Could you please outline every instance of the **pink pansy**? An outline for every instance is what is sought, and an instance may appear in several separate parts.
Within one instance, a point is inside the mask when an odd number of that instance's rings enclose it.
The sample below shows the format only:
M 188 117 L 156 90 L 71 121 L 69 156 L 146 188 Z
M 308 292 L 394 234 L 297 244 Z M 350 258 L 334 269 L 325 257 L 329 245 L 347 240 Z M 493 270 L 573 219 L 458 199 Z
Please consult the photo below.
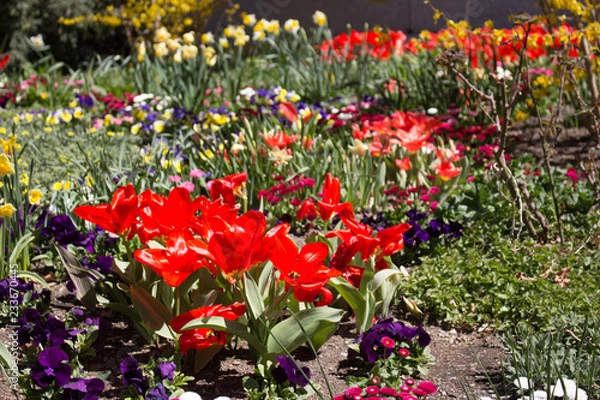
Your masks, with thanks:
M 182 182 L 179 186 L 184 188 L 191 193 L 193 193 L 195 189 L 195 185 L 192 182 L 188 181 L 184 181 L 186 182 Z

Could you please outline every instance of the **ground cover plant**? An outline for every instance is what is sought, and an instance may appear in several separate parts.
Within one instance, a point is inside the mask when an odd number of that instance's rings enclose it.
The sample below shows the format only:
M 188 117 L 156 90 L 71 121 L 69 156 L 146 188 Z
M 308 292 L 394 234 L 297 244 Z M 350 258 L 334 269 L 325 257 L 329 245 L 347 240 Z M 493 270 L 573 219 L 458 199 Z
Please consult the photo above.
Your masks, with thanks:
M 332 34 L 324 13 L 315 11 L 312 26 L 303 28 L 297 20 L 265 20 L 227 8 L 222 29 L 202 32 L 209 10 L 226 6 L 218 2 L 156 2 L 146 14 L 133 2 L 59 20 L 66 32 L 94 20 L 123 31 L 132 51 L 92 60 L 76 69 L 54 61 L 53 50 L 36 31 L 22 40 L 36 55 L 23 62 L 14 50 L 0 55 L 0 274 L 1 364 L 6 380 L 2 395 L 44 399 L 199 399 L 194 384 L 226 351 L 244 358 L 253 367 L 238 382 L 247 398 L 407 399 L 442 398 L 447 392 L 427 371 L 436 362 L 429 349 L 439 328 L 496 335 L 504 349 L 495 366 L 500 379 L 485 381 L 486 393 L 462 387 L 463 398 L 594 399 L 600 391 L 597 312 L 600 308 L 600 186 L 598 175 L 600 148 L 596 6 L 591 3 L 544 1 L 538 15 L 515 14 L 510 28 L 472 27 L 465 21 L 452 21 L 432 5 L 435 20 L 445 20 L 447 28 L 414 36 L 380 27 Z M 334 367 L 320 363 L 329 344 L 343 333 L 347 336 Z M 351 365 L 343 383 L 333 384 L 332 371 Z M 115 350 L 109 365 L 96 366 L 108 347 Z M 127 331 L 113 349 L 116 325 Z M 238 398 L 224 386 L 217 394 Z

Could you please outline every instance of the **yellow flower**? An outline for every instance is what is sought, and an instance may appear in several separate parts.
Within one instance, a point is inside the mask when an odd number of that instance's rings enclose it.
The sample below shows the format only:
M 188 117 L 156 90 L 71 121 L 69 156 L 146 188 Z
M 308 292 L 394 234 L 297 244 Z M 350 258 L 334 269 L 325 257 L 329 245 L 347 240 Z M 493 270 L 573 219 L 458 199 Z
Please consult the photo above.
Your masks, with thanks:
M 6 154 L 0 154 L 0 176 L 2 176 L 11 175 L 15 173 L 14 165 L 10 160 Z
M 286 150 L 277 148 L 269 151 L 268 156 L 269 154 L 269 159 L 275 163 L 275 165 L 286 165 L 293 157 L 292 155 L 287 153 Z
M 349 147 L 349 151 L 353 154 L 360 156 L 365 156 L 369 148 L 368 146 L 358 139 L 355 138 L 353 141 L 353 145 Z
M 279 21 L 275 20 L 271 20 L 266 27 L 266 31 L 275 35 L 279 35 L 280 28 Z
M 219 43 L 223 49 L 225 49 L 229 48 L 229 43 L 227 39 L 228 38 L 220 38 L 219 41 Z
M 29 178 L 28 174 L 24 173 L 22 173 L 20 177 L 20 181 L 21 185 L 25 186 L 25 187 L 29 185 Z
M 38 189 L 34 189 L 30 191 L 28 196 L 30 204 L 39 204 L 43 196 L 43 193 Z
M 182 37 L 184 42 L 187 44 L 193 44 L 195 41 L 195 32 L 193 31 L 192 31 L 185 33 Z
M 206 44 L 213 43 L 214 41 L 214 35 L 210 32 L 206 32 L 208 33 L 204 33 L 201 35 L 201 39 L 202 43 Z
M 63 183 L 61 182 L 56 182 L 52 185 L 52 189 L 56 191 L 58 191 L 62 189 L 63 185 Z
M 158 133 L 162 133 L 164 130 L 165 125 L 165 121 L 159 120 L 158 120 L 153 123 L 153 130 Z
M 137 51 L 137 61 L 140 62 L 144 61 L 146 53 L 146 48 L 145 43 L 143 40 L 139 45 Z
M 0 127 L 0 134 L 6 134 L 7 131 L 5 127 Z
M 170 52 L 174 52 L 182 46 L 178 40 L 180 39 L 175 40 L 171 39 L 166 40 L 167 48 L 168 48 Z
M 8 203 L 7 204 L 0 206 L 0 218 L 4 218 L 12 216 L 16 211 L 15 207 L 12 204 Z
M 71 121 L 73 116 L 70 113 L 63 111 L 60 116 L 62 121 L 66 123 L 70 122 Z
M 6 140 L 0 139 L 0 145 L 6 154 L 12 154 L 16 148 L 17 151 L 18 150 L 22 147 L 21 146 L 17 144 L 17 136 L 11 136 L 10 138 Z
M 165 42 L 161 42 L 153 45 L 154 52 L 157 57 L 162 58 L 169 54 L 169 51 L 167 47 Z
M 326 15 L 322 12 L 318 10 L 313 14 L 313 21 L 316 25 L 321 26 L 325 26 L 327 23 L 327 19 Z
M 135 123 L 131 128 L 131 130 L 130 130 L 133 135 L 137 135 L 142 127 L 142 124 L 140 123 Z
M 181 47 L 181 50 L 183 58 L 183 59 L 188 60 L 196 57 L 198 53 L 198 48 L 194 45 L 185 45 Z
M 165 42 L 167 40 L 171 38 L 171 35 L 165 27 L 160 27 L 155 33 L 154 38 L 154 42 L 159 43 Z
M 255 14 L 249 14 L 243 13 L 242 16 L 242 21 L 244 25 L 249 26 L 253 26 L 255 25 L 257 20 Z
M 43 100 L 46 100 L 48 98 L 48 94 L 47 92 L 43 92 L 40 94 L 40 98 Z
M 73 117 L 76 119 L 81 119 L 84 117 L 84 113 L 82 108 L 80 107 L 76 107 L 73 111 Z
M 288 19 L 284 24 L 284 29 L 288 32 L 293 33 L 297 33 L 300 27 L 299 21 L 296 19 Z
M 173 56 L 173 61 L 176 63 L 181 63 L 182 61 L 182 54 L 181 49 L 177 49 L 174 55 Z

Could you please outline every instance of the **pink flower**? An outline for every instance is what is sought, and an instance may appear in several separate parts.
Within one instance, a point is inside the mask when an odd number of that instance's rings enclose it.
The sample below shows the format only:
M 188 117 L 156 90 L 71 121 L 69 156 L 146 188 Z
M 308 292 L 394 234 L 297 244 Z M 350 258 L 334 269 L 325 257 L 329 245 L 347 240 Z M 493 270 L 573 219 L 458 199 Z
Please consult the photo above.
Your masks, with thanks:
M 168 181 L 175 182 L 180 182 L 182 178 L 180 177 L 182 176 L 176 175 L 170 175 L 168 179 L 170 180 Z
M 433 202 L 430 204 L 430 208 L 433 210 L 436 210 L 438 206 L 439 203 L 437 202 Z
M 434 186 L 433 186 L 429 189 L 429 193 L 432 195 L 434 195 L 440 192 L 440 189 L 438 187 Z
M 351 387 L 346 390 L 345 393 L 346 398 L 352 398 L 355 396 L 360 396 L 362 393 L 362 389 L 358 387 Z
M 395 341 L 389 337 L 386 336 L 381 339 L 381 341 L 382 345 L 387 348 L 389 349 L 393 349 L 395 346 Z
M 184 188 L 190 192 L 191 193 L 193 193 L 195 189 L 195 185 L 192 182 L 188 181 L 184 181 L 186 182 L 182 182 L 179 186 Z
M 365 390 L 367 394 L 372 395 L 377 395 L 379 392 L 379 388 L 376 386 L 368 386 Z
M 427 394 L 433 394 L 437 392 L 437 388 L 435 384 L 433 382 L 427 381 L 423 381 L 418 384 L 417 387 L 418 388 L 422 390 Z
M 190 177 L 193 178 L 197 178 L 202 177 L 206 174 L 200 169 L 194 169 L 190 171 Z
M 475 179 L 475 177 L 473 176 L 469 176 L 467 179 L 468 182 L 473 182 Z
M 405 384 L 409 386 L 413 386 L 415 382 L 414 381 L 413 379 L 409 378 L 405 380 Z
M 398 353 L 399 353 L 399 355 L 403 357 L 407 357 L 410 356 L 410 352 L 409 350 L 405 348 L 401 348 Z

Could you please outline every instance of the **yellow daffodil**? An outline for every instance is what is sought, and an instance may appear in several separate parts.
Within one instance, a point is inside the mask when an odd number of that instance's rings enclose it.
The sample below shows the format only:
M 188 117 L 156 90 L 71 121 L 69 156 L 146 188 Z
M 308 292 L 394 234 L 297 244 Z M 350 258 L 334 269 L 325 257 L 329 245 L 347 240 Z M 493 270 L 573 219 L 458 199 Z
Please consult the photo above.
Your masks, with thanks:
M 316 25 L 321 26 L 325 26 L 327 23 L 327 16 L 322 12 L 318 10 L 313 14 L 313 21 Z
M 167 40 L 171 38 L 171 34 L 169 32 L 165 27 L 160 27 L 155 33 L 154 38 L 154 42 L 159 43 L 165 42 Z
M 294 34 L 298 32 L 300 27 L 299 21 L 296 19 L 288 19 L 284 24 L 284 28 L 287 32 L 294 33 Z
M 6 154 L 0 154 L 0 176 L 13 175 L 15 172 L 14 165 L 10 160 Z
M 182 38 L 185 44 L 193 44 L 195 41 L 195 33 L 194 31 L 190 31 L 184 34 L 183 34 Z
M 28 197 L 30 204 L 39 204 L 41 200 L 43 197 L 43 193 L 38 189 L 31 189 L 33 190 L 29 191 Z
M 1 206 L 0 207 L 0 218 L 4 218 L 11 217 L 16 211 L 15 207 L 12 204 L 8 203 Z
M 249 26 L 251 27 L 255 25 L 257 21 L 255 14 L 249 14 L 243 13 L 242 16 L 242 21 L 244 25 Z

